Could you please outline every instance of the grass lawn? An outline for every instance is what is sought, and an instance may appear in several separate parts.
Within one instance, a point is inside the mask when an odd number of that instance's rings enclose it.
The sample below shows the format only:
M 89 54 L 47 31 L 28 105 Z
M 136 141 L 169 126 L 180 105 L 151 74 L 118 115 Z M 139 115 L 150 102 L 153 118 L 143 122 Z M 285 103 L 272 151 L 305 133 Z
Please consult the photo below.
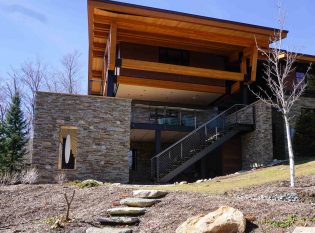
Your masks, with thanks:
M 167 185 L 155 186 L 152 188 L 156 189 L 186 191 L 198 192 L 202 192 L 214 194 L 222 194 L 222 193 L 240 188 L 244 188 L 252 186 L 260 185 L 272 182 L 285 180 L 289 180 L 289 165 L 280 165 L 272 167 L 259 169 L 255 171 L 251 171 L 242 173 L 237 175 L 218 177 L 210 181 L 205 182 L 196 184 L 196 183 L 185 184 L 179 185 Z M 315 174 L 315 160 L 309 161 L 298 162 L 296 166 L 296 175 L 299 176 L 310 175 Z

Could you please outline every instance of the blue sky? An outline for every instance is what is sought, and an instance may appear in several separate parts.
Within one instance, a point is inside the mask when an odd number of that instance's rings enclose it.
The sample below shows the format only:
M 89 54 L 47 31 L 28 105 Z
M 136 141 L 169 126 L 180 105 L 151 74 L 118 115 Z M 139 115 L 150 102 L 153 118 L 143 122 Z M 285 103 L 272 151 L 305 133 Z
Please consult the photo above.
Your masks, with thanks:
M 87 79 L 88 49 L 87 10 L 87 0 L 0 0 L 0 77 L 6 77 L 10 66 L 17 67 L 26 60 L 30 60 L 41 59 L 47 64 L 52 67 L 58 68 L 60 58 L 65 54 L 77 50 L 81 52 L 81 62 L 83 66 L 82 77 L 83 93 L 86 93 Z M 273 27 L 277 27 L 277 15 L 276 0 L 192 0 L 123 0 L 125 2 L 195 14 L 241 22 Z M 290 48 L 295 48 L 300 52 L 308 54 L 315 54 L 315 26 L 314 22 L 315 4 L 315 0 L 283 0 L 283 4 L 287 12 L 287 16 L 285 28 L 290 31 L 286 45 Z

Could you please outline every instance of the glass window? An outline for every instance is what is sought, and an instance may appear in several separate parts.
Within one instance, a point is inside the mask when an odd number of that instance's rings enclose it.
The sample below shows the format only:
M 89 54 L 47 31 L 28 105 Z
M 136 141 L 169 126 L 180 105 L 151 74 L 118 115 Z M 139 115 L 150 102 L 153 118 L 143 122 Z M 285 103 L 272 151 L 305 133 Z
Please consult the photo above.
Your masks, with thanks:
M 137 169 L 137 151 L 135 149 L 131 149 L 128 153 L 128 157 L 129 169 L 133 171 L 136 171 Z
M 77 129 L 76 127 L 68 126 L 63 126 L 60 128 L 59 143 L 59 155 L 58 168 L 61 169 L 75 169 L 76 160 L 77 154 Z
M 159 62 L 164 63 L 170 64 L 179 65 L 189 66 L 190 62 L 188 61 L 190 60 L 189 51 L 184 50 L 180 50 L 176 49 L 168 48 L 161 47 L 159 50 Z
M 301 72 L 296 72 L 296 83 L 300 83 L 303 79 L 305 75 L 305 73 Z

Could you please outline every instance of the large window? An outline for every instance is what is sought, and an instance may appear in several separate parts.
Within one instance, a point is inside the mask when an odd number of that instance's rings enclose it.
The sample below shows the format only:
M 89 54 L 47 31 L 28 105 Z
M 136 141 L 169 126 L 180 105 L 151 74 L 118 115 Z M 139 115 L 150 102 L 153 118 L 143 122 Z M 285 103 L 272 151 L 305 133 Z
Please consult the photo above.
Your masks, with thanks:
M 190 60 L 189 51 L 183 50 L 174 49 L 161 47 L 159 50 L 159 62 L 162 63 L 172 64 L 176 65 L 180 65 L 189 66 L 190 62 L 188 61 Z
M 60 128 L 59 141 L 59 155 L 58 168 L 61 169 L 75 169 L 77 153 L 77 129 L 76 127 L 68 126 L 63 126 Z
M 137 169 L 137 151 L 135 149 L 131 149 L 128 153 L 128 157 L 129 169 L 133 171 L 136 171 Z

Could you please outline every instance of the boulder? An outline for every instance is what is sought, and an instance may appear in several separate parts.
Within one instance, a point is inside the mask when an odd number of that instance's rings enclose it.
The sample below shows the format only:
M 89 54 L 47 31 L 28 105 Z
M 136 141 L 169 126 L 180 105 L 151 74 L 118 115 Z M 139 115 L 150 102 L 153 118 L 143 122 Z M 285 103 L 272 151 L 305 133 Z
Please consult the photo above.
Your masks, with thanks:
M 246 225 L 246 221 L 242 212 L 231 207 L 220 207 L 219 209 L 206 215 L 198 215 L 188 219 L 176 229 L 176 233 L 228 233 L 226 232 L 233 233 L 241 233 L 245 232 Z
M 132 207 L 149 207 L 161 201 L 157 199 L 151 199 L 135 198 L 125 198 L 127 199 L 122 199 L 120 202 L 121 205 L 126 205 Z
M 101 224 L 106 225 L 130 225 L 135 224 L 139 222 L 139 218 L 135 217 L 102 217 L 103 218 L 98 218 L 98 220 Z
M 168 193 L 167 191 L 157 190 L 135 190 L 137 191 L 133 191 L 133 196 L 139 198 L 161 198 L 167 195 Z
M 295 233 L 315 233 L 315 227 L 296 227 L 294 231 L 292 232 Z
M 110 227 L 102 228 L 91 227 L 89 228 L 84 232 L 89 233 L 132 233 L 132 230 L 131 229 L 123 228 L 112 228 Z
M 119 207 L 115 208 L 112 208 L 107 210 L 107 213 L 111 215 L 137 215 L 144 214 L 146 210 L 145 208 L 133 207 Z

